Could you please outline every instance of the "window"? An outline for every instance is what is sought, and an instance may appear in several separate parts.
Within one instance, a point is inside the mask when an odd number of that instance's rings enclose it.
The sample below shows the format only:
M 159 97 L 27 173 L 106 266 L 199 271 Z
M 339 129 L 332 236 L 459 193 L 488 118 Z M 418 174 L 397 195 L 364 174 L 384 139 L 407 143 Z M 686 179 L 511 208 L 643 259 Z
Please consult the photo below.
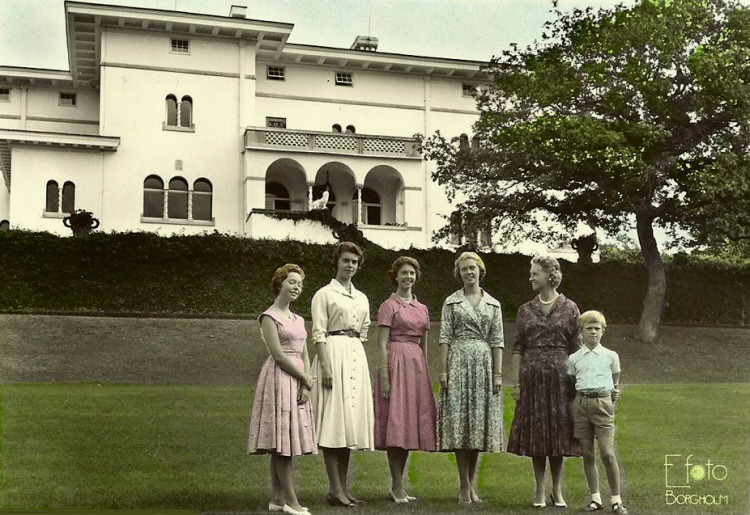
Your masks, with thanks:
M 63 106 L 76 107 L 76 93 L 64 93 L 60 92 L 59 95 L 59 105 Z
M 10 89 L 8 88 L 0 88 L 0 102 L 9 102 L 10 100 Z
M 285 67 L 273 66 L 267 66 L 267 80 L 285 81 Z
M 166 98 L 166 126 L 177 126 L 177 121 L 178 117 L 177 98 L 173 95 L 168 95 Z
M 184 96 L 181 101 L 180 106 L 179 115 L 180 113 L 180 126 L 183 127 L 188 128 L 192 127 L 192 107 L 193 105 L 191 96 Z
M 192 219 L 199 220 L 212 221 L 212 186 L 211 182 L 204 178 L 202 178 L 195 181 L 193 185 L 192 200 Z
M 462 96 L 467 97 L 473 97 L 477 94 L 477 89 L 476 85 L 464 83 L 463 85 L 462 83 Z
M 67 213 L 71 213 L 75 211 L 75 187 L 74 183 L 68 181 L 64 183 L 62 191 L 62 212 Z
M 55 180 L 51 180 L 47 182 L 46 189 L 46 200 L 45 211 L 49 213 L 55 213 L 59 212 L 59 191 L 58 184 Z
M 337 133 L 341 133 L 342 131 L 341 125 L 337 124 L 333 124 L 332 127 L 332 132 Z
M 189 40 L 185 39 L 171 38 L 171 52 L 174 53 L 185 54 L 189 54 Z
M 146 178 L 144 182 L 143 207 L 143 216 L 161 218 L 164 214 L 164 200 L 165 196 L 164 185 L 162 179 L 155 175 L 151 175 Z
M 343 72 L 335 72 L 335 84 L 341 86 L 353 86 L 353 78 L 351 73 Z
M 71 213 L 75 211 L 75 184 L 70 181 L 66 181 L 61 189 L 58 182 L 54 180 L 49 180 L 46 185 L 45 213 Z
M 6 231 L 10 230 L 10 224 L 8 220 L 3 220 L 1 221 L 0 222 L 0 231 Z
M 163 129 L 168 130 L 194 131 L 193 114 L 193 101 L 191 97 L 187 95 L 183 97 L 178 103 L 177 96 L 170 94 L 165 97 L 165 114 L 166 120 L 163 125 Z
M 355 134 L 356 132 L 356 128 L 352 125 L 348 125 L 346 128 L 346 133 L 351 134 Z
M 461 212 L 459 211 L 454 211 L 450 216 L 450 235 L 449 240 L 450 244 L 455 245 L 459 245 L 463 244 L 463 226 Z
M 266 117 L 266 126 L 270 128 L 280 128 L 284 129 L 287 127 L 286 122 L 286 118 L 278 117 Z
M 180 177 L 176 177 L 170 180 L 167 203 L 167 217 L 173 219 L 188 219 L 188 184 L 186 180 Z
M 183 177 L 174 177 L 170 180 L 168 188 L 164 189 L 164 181 L 157 175 L 150 175 L 144 180 L 143 201 L 143 218 L 155 218 L 160 222 L 174 220 L 178 223 L 185 221 L 213 222 L 212 213 L 212 196 L 213 190 L 211 182 L 205 178 L 200 178 L 194 181 L 192 190 L 188 190 L 188 183 Z M 145 220 L 151 222 L 157 221 L 157 220 Z
M 361 191 L 362 209 L 361 219 L 363 224 L 372 225 L 381 225 L 381 204 L 380 197 L 376 191 L 368 187 L 364 187 Z M 358 201 L 359 200 L 357 191 L 356 190 L 352 198 L 354 209 L 354 219 L 355 221 L 359 220 L 358 212 L 359 208 Z
M 266 209 L 290 211 L 291 209 L 291 201 L 289 193 L 286 187 L 280 183 L 276 182 L 271 182 L 266 184 Z

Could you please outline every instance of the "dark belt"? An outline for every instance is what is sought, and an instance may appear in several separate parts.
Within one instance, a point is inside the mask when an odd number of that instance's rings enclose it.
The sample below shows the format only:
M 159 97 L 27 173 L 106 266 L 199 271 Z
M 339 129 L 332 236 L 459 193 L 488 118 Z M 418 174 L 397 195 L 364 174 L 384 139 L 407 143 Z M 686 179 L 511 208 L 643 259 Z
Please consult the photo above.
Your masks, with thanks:
M 580 391 L 576 392 L 581 396 L 587 398 L 603 398 L 610 397 L 611 395 L 611 391 L 602 392 L 594 393 L 585 393 Z
M 342 335 L 350 337 L 358 338 L 360 337 L 360 333 L 356 331 L 349 329 L 345 329 L 347 330 L 341 330 L 331 331 L 326 333 L 326 336 L 337 336 Z

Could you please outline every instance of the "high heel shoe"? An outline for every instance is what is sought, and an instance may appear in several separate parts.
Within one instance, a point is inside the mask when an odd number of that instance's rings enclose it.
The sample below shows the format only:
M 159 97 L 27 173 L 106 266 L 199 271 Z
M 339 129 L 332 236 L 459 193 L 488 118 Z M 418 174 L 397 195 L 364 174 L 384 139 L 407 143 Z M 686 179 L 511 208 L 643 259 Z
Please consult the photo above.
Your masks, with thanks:
M 568 507 L 565 501 L 563 500 L 559 502 L 554 500 L 554 494 L 550 494 L 550 502 L 556 507 L 566 508 Z
M 285 504 L 284 505 L 282 509 L 283 513 L 285 513 L 291 515 L 309 515 L 309 511 L 304 507 L 303 506 L 301 510 L 296 510 L 292 508 L 289 505 Z
M 358 506 L 355 503 L 350 501 L 346 503 L 340 500 L 329 493 L 326 498 L 329 505 L 335 507 L 348 507 L 350 508 Z
M 397 498 L 394 493 L 392 489 L 389 492 L 392 499 L 396 504 L 408 503 L 409 501 L 408 497 L 402 498 Z
M 269 502 L 268 507 L 268 511 L 271 512 L 282 512 L 284 507 L 284 504 L 280 505 Z

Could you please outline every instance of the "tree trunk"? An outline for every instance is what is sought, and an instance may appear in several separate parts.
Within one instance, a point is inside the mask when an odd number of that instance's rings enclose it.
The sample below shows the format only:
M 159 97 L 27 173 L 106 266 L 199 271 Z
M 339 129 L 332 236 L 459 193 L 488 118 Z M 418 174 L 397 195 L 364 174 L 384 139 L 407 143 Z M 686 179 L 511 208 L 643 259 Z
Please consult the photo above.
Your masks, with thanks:
M 647 343 L 655 343 L 664 305 L 666 293 L 666 277 L 664 264 L 657 246 L 653 231 L 653 218 L 637 213 L 636 218 L 637 230 L 641 251 L 646 267 L 648 283 L 639 325 L 640 333 L 642 340 Z

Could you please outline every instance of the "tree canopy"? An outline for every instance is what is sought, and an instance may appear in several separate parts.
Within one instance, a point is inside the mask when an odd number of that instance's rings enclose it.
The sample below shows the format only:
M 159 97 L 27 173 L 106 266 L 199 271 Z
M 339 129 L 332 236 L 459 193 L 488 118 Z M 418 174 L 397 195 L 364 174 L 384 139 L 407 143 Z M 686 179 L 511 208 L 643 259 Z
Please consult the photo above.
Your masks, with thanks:
M 514 46 L 491 61 L 485 69 L 491 81 L 476 94 L 479 115 L 471 147 L 437 133 L 422 141 L 424 157 L 437 163 L 432 177 L 446 188 L 450 197 L 461 192 L 460 209 L 473 214 L 472 223 L 492 223 L 498 238 L 507 241 L 533 238 L 541 241 L 560 238 L 562 230 L 570 233 L 582 221 L 612 235 L 635 222 L 649 280 L 641 325 L 644 339 L 654 340 L 665 293 L 663 262 L 652 231 L 662 226 L 683 244 L 696 246 L 750 238 L 750 18 L 750 10 L 730 0 L 644 0 L 632 7 L 559 11 L 535 43 L 525 48 Z

